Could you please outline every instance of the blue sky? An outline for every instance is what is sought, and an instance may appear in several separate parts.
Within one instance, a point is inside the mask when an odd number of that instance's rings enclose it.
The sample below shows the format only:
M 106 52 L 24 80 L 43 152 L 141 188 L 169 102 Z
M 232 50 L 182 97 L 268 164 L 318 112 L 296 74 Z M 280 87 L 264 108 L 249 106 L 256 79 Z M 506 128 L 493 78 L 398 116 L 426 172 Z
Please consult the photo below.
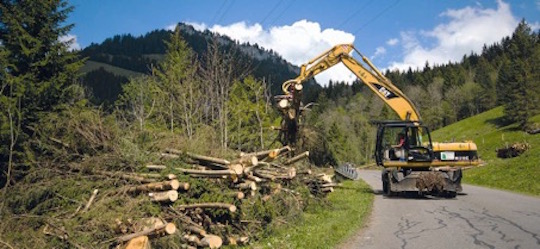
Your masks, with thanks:
M 175 23 L 184 22 L 192 24 L 199 29 L 208 29 L 231 37 L 242 42 L 257 43 L 268 49 L 272 49 L 294 64 L 302 64 L 335 44 L 352 42 L 365 55 L 371 58 L 378 67 L 384 69 L 405 69 L 409 67 L 422 67 L 427 61 L 438 64 L 461 59 L 464 53 L 481 52 L 481 44 L 497 42 L 503 37 L 511 34 L 517 23 L 523 18 L 535 29 L 540 28 L 540 0 L 509 1 L 495 0 L 477 1 L 469 0 L 439 1 L 415 0 L 267 0 L 263 1 L 243 0 L 183 0 L 177 1 L 125 0 L 103 1 L 68 0 L 76 8 L 67 21 L 76 25 L 69 34 L 76 40 L 78 46 L 83 48 L 93 42 L 98 43 L 116 34 L 127 34 L 140 35 L 156 29 L 173 27 Z M 340 80 L 350 80 L 355 78 L 341 66 L 317 78 L 319 82 L 325 82 L 330 78 Z

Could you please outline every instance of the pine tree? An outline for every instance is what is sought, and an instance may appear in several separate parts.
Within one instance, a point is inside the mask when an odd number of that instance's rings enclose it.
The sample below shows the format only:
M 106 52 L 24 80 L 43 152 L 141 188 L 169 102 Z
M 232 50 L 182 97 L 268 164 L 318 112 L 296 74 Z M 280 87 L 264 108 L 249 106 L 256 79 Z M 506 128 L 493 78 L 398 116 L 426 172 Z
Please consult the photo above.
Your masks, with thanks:
M 78 71 L 82 63 L 74 52 L 68 50 L 70 42 L 61 42 L 59 38 L 68 34 L 73 25 L 62 26 L 66 20 L 73 7 L 68 7 L 68 3 L 62 0 L 44 1 L 12 1 L 2 0 L 0 4 L 0 10 L 2 14 L 0 18 L 0 42 L 9 52 L 8 61 L 14 68 L 9 72 L 14 78 L 22 79 L 12 88 L 17 88 L 17 97 L 24 109 L 22 114 L 25 120 L 24 124 L 37 121 L 39 112 L 50 111 L 59 104 L 65 103 L 71 100 L 72 95 L 70 87 L 74 85 L 78 76 Z
M 38 1 L 0 0 L 0 58 L 1 79 L 0 98 L 0 120 L 2 124 L 0 128 L 0 145 L 9 144 L 15 140 L 13 151 L 14 160 L 23 160 L 26 153 L 23 153 L 23 147 L 33 129 L 39 127 L 39 120 L 46 114 L 63 106 L 73 100 L 76 93 L 80 93 L 80 88 L 76 84 L 79 69 L 82 64 L 75 52 L 69 51 L 69 46 L 72 41 L 64 42 L 60 41 L 60 37 L 67 35 L 73 25 L 64 25 L 69 13 L 73 10 L 64 0 Z M 0 171 L 4 172 L 3 163 L 7 157 L 5 150 L 0 150 Z M 11 125 L 5 125 L 7 121 Z
M 497 98 L 495 82 L 492 77 L 494 70 L 484 57 L 480 57 L 477 66 L 474 78 L 475 83 L 479 84 L 481 90 L 477 97 L 479 99 L 480 107 L 479 106 L 480 111 L 485 111 L 495 107 L 497 102 Z
M 193 53 L 181 36 L 179 27 L 177 26 L 169 41 L 166 42 L 167 52 L 164 59 L 160 64 L 157 70 L 153 71 L 157 79 L 160 96 L 156 96 L 158 101 L 157 110 L 161 120 L 165 121 L 165 125 L 173 132 L 176 128 L 180 128 L 188 138 L 192 138 L 194 132 L 198 108 L 196 103 L 199 96 L 199 86 L 196 81 L 195 76 L 197 66 L 195 58 Z
M 534 51 L 534 47 L 537 43 L 535 34 L 531 34 L 531 28 L 523 19 L 514 32 L 508 46 L 508 55 L 509 59 L 505 61 L 499 75 L 497 84 L 498 94 L 503 102 L 504 108 L 504 114 L 507 120 L 514 122 L 518 122 L 521 127 L 525 126 L 529 118 L 537 112 L 538 108 L 538 95 L 540 86 L 534 78 L 534 61 L 536 58 L 531 57 Z

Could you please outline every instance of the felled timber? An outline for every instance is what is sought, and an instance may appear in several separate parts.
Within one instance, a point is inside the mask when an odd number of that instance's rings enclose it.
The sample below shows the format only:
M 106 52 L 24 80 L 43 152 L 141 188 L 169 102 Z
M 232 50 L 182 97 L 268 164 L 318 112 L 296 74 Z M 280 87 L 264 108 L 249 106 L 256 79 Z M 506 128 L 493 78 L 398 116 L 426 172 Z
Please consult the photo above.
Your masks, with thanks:
M 305 158 L 309 157 L 309 151 L 306 151 L 296 156 L 289 159 L 282 164 L 286 165 L 289 165 L 297 162 Z
M 220 208 L 229 210 L 232 213 L 236 212 L 237 208 L 235 205 L 226 203 L 199 203 L 195 204 L 188 204 L 176 206 L 181 210 L 189 209 L 202 208 Z
M 178 198 L 178 192 L 175 190 L 168 190 L 170 191 L 158 192 L 153 192 L 148 194 L 152 201 L 156 202 L 167 203 L 176 201 Z
M 168 224 L 164 224 L 152 228 L 146 229 L 142 231 L 130 234 L 118 237 L 116 240 L 117 242 L 121 243 L 129 241 L 134 238 L 142 236 L 161 236 L 174 234 L 176 231 L 176 225 L 173 223 L 166 223 Z

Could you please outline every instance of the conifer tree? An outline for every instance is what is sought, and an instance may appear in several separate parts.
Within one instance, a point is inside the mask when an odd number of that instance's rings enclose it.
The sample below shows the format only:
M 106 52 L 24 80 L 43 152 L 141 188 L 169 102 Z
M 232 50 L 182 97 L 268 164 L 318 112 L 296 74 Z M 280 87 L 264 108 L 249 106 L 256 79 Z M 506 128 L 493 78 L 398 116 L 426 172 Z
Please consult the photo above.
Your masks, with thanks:
M 23 160 L 25 155 L 22 148 L 32 130 L 38 127 L 40 118 L 63 105 L 69 103 L 80 89 L 76 84 L 79 69 L 82 64 L 75 52 L 69 51 L 69 46 L 72 41 L 62 42 L 60 38 L 68 34 L 73 25 L 64 25 L 68 15 L 73 9 L 67 2 L 62 0 L 40 1 L 0 0 L 0 66 L 0 77 L 1 81 L 0 96 L 0 145 L 14 143 L 8 157 L 5 150 L 0 150 L 0 171 L 4 172 L 4 163 L 6 158 L 13 156 L 14 160 Z
M 540 85 L 534 78 L 534 62 L 535 58 L 531 56 L 535 50 L 534 47 L 537 43 L 535 34 L 531 34 L 531 28 L 523 19 L 514 32 L 508 48 L 508 57 L 499 73 L 499 77 L 497 83 L 498 94 L 501 99 L 504 106 L 504 115 L 510 121 L 517 122 L 523 127 L 534 114 L 538 112 L 538 96 Z
M 478 94 L 477 98 L 479 99 L 480 107 L 479 106 L 480 111 L 485 111 L 495 107 L 496 102 L 497 98 L 496 91 L 495 82 L 492 77 L 492 74 L 494 71 L 492 67 L 484 57 L 480 57 L 477 66 L 474 78 L 474 82 L 480 85 L 481 90 Z

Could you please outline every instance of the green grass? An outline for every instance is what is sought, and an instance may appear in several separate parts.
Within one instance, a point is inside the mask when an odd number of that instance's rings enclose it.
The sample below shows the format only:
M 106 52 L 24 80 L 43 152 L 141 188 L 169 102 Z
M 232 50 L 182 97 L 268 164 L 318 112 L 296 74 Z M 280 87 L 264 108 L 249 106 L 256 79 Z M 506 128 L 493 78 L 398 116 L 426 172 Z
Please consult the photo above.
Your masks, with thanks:
M 456 141 L 473 140 L 477 145 L 480 158 L 486 162 L 486 166 L 472 169 L 465 171 L 463 181 L 467 183 L 507 190 L 538 196 L 540 193 L 540 183 L 537 178 L 540 171 L 540 134 L 532 135 L 526 133 L 520 130 L 516 124 L 502 124 L 503 108 L 499 107 L 453 124 L 438 130 L 432 133 L 433 141 L 443 142 L 455 140 Z M 496 149 L 515 142 L 528 142 L 532 148 L 520 156 L 515 158 L 505 159 L 496 158 Z M 540 123 L 540 114 L 531 119 L 532 122 Z
M 275 231 L 268 237 L 258 241 L 254 248 L 333 248 L 346 238 L 352 236 L 365 222 L 371 211 L 373 200 L 373 196 L 371 188 L 364 181 L 348 181 L 344 183 L 344 188 L 338 188 L 327 197 L 329 204 L 318 207 L 303 213 L 299 221 L 292 224 L 288 224 L 286 228 Z
M 135 77 L 143 75 L 143 74 L 138 72 L 125 69 L 108 64 L 94 61 L 88 60 L 82 68 L 80 72 L 85 73 L 90 72 L 98 69 L 102 67 L 107 71 L 117 75 L 126 77 L 128 78 Z

